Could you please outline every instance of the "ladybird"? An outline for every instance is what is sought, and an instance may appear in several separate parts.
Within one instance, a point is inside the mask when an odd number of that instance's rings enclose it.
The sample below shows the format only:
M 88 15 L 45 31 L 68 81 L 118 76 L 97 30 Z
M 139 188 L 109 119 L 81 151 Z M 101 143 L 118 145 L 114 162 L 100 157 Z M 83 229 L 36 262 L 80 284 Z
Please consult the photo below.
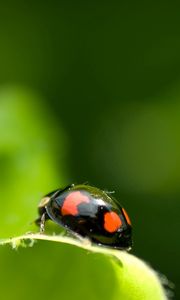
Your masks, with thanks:
M 35 222 L 40 225 L 40 231 L 43 233 L 45 222 L 49 219 L 62 226 L 75 235 L 82 238 L 88 238 L 93 243 L 100 245 L 104 245 L 108 247 L 126 250 L 130 250 L 132 245 L 132 228 L 130 219 L 124 208 L 120 206 L 116 199 L 113 198 L 111 194 L 100 189 L 86 184 L 76 185 L 73 184 L 63 189 L 58 189 L 50 193 L 43 197 L 38 207 L 39 217 Z

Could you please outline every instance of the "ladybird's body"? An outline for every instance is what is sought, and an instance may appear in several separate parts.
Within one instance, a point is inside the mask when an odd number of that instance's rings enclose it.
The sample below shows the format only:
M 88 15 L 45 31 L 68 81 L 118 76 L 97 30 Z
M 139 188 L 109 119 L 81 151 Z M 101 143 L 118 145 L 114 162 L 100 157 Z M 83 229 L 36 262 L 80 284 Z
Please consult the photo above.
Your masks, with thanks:
M 86 185 L 72 185 L 64 189 L 52 192 L 43 198 L 39 206 L 39 212 L 42 220 L 50 219 L 82 237 L 88 238 L 94 243 L 120 249 L 130 249 L 132 244 L 131 235 L 131 225 L 130 220 L 125 210 L 113 199 L 106 192 L 94 187 Z

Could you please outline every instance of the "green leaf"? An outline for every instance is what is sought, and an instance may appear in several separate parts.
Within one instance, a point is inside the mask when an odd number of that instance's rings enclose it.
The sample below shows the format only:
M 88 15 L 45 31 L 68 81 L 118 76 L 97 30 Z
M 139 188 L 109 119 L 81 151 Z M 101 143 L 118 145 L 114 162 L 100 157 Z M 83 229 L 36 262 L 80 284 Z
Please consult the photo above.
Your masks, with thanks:
M 37 204 L 39 199 L 47 192 L 56 188 L 65 183 L 65 171 L 64 162 L 65 142 L 66 138 L 64 133 L 56 124 L 53 118 L 49 113 L 47 109 L 43 104 L 43 99 L 38 95 L 27 89 L 15 87 L 7 87 L 0 90 L 0 162 L 1 166 L 0 181 L 1 199 L 3 199 L 1 207 L 1 217 L 0 236 L 5 237 L 13 235 L 14 233 L 19 234 L 30 230 L 29 224 L 37 217 Z M 57 168 L 58 163 L 61 164 L 61 169 Z
M 69 237 L 57 236 L 50 236 L 42 234 L 29 234 L 9 239 L 1 240 L 0 245 L 11 244 L 13 248 L 17 248 L 21 246 L 25 247 L 28 240 L 27 245 L 32 246 L 35 239 L 36 240 L 43 240 L 65 244 L 69 244 L 92 252 L 98 254 L 106 255 L 106 259 L 112 263 L 112 268 L 111 272 L 115 275 L 115 283 L 116 283 L 111 291 L 111 299 L 140 300 L 163 300 L 167 299 L 165 292 L 157 275 L 150 267 L 141 260 L 134 256 L 126 252 L 107 248 L 94 246 L 86 239 L 82 242 Z M 76 277 L 76 269 L 71 269 L 71 271 Z M 68 257 L 66 257 L 67 261 L 68 263 Z M 102 266 L 103 269 L 103 263 Z
M 31 300 L 48 299 L 55 300 L 59 298 L 64 300 L 75 299 L 97 300 L 101 299 L 106 300 L 163 300 L 167 299 L 165 292 L 157 275 L 151 268 L 142 261 L 134 256 L 125 252 L 91 245 L 87 239 L 81 242 L 71 238 L 55 235 L 34 234 L 27 234 L 8 239 L 1 239 L 0 245 L 10 245 L 18 251 L 13 251 L 8 247 L 0 247 L 0 261 L 2 277 L 0 281 L 1 298 L 18 300 L 22 299 Z M 29 224 L 37 217 L 37 208 L 38 200 L 47 192 L 63 185 L 65 180 L 64 155 L 66 147 L 64 132 L 57 127 L 53 118 L 42 103 L 42 99 L 28 90 L 12 87 L 0 91 L 0 160 L 1 164 L 0 185 L 2 201 L 1 206 L 1 219 L 0 234 L 1 238 L 21 234 L 30 230 L 35 231 L 35 226 Z M 61 164 L 61 169 L 56 168 Z

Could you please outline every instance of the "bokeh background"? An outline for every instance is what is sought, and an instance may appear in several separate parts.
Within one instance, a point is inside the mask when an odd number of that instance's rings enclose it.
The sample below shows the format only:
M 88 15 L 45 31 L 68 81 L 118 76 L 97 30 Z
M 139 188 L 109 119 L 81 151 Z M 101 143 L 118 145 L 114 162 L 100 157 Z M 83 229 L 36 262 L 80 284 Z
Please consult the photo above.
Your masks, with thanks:
M 8 0 L 0 3 L 0 173 L 1 209 L 0 234 L 2 238 L 22 233 L 27 231 L 36 230 L 31 223 L 37 216 L 36 208 L 39 200 L 44 194 L 58 187 L 74 182 L 78 183 L 87 182 L 106 190 L 115 191 L 116 196 L 126 209 L 131 217 L 133 225 L 134 246 L 133 253 L 145 260 L 157 270 L 166 275 L 176 286 L 176 298 L 180 298 L 179 252 L 180 206 L 180 20 L 179 16 L 180 6 L 178 2 L 160 1 L 118 1 L 33 1 L 29 2 Z M 9 247 L 0 248 L 0 277 L 1 295 L 7 299 L 37 299 L 41 298 L 62 299 L 110 299 L 114 277 L 109 275 L 109 263 L 103 260 L 104 270 L 101 274 L 101 257 L 96 258 L 70 246 L 60 246 L 40 242 L 32 248 L 21 249 L 14 253 Z

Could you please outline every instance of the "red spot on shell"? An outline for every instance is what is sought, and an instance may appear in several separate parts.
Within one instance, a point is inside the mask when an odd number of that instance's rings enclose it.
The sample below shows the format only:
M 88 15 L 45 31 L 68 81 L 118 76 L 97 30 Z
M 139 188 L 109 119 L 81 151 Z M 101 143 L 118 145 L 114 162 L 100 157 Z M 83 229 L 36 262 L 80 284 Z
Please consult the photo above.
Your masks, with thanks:
M 90 200 L 89 200 L 88 196 L 87 196 L 83 194 L 79 191 L 75 191 L 73 192 L 72 192 L 66 197 L 62 207 L 61 209 L 61 213 L 63 216 L 66 215 L 74 215 L 72 216 L 78 215 L 78 208 L 77 206 L 82 203 L 89 203 Z
M 123 207 L 122 209 L 123 213 L 128 224 L 131 225 L 131 222 L 129 217 L 125 209 Z
M 111 233 L 115 232 L 122 226 L 122 222 L 120 218 L 116 212 L 107 212 L 106 214 L 105 212 L 104 219 L 104 229 L 109 232 Z

